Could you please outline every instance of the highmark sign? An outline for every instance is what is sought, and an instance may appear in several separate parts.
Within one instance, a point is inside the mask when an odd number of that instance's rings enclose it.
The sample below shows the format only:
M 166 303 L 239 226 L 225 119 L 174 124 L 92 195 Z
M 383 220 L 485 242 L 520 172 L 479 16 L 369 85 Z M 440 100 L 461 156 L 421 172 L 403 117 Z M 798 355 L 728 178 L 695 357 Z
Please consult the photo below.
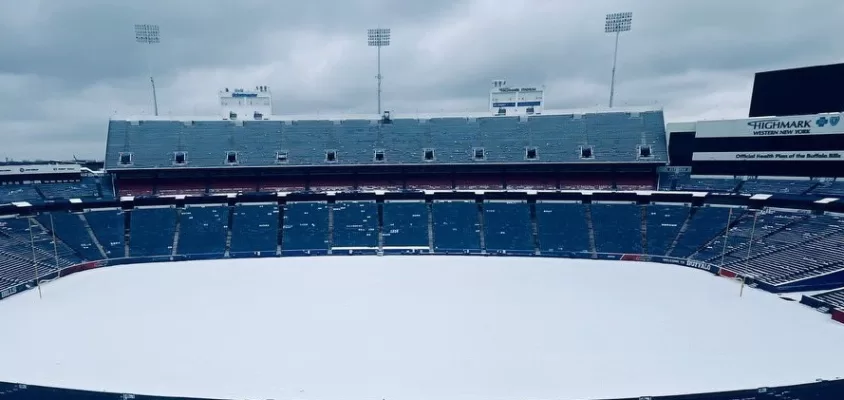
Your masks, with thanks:
M 842 114 L 821 114 L 823 115 L 768 118 L 716 121 L 701 121 L 697 123 L 696 138 L 750 137 L 792 136 L 814 134 L 827 134 L 844 133 L 844 125 L 841 121 Z

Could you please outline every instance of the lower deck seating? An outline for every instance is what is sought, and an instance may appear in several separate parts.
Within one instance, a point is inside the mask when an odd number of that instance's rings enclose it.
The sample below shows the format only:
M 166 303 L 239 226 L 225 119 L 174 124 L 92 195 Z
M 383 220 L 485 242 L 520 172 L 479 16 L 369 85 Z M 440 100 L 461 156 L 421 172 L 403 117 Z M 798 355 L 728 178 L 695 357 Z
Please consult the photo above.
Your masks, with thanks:
M 810 296 L 816 299 L 824 302 L 836 308 L 840 309 L 844 309 L 844 288 L 836 290 Z
M 48 229 L 53 229 L 57 237 L 85 259 L 90 260 L 98 260 L 104 257 L 98 248 L 85 225 L 84 221 L 80 215 L 63 212 L 55 212 L 57 213 L 42 214 L 37 217 L 38 221 Z
M 689 207 L 681 205 L 671 205 L 653 204 L 646 207 L 647 217 L 646 236 L 647 254 L 654 255 L 666 255 L 670 248 L 689 216 Z
M 392 248 L 429 248 L 428 231 L 428 209 L 426 203 L 422 201 L 385 201 L 383 204 L 383 245 L 385 249 Z
M 596 251 L 604 253 L 615 253 L 620 254 L 627 253 L 642 254 L 642 231 L 643 219 L 641 206 L 634 204 L 591 204 L 592 223 L 595 237 Z
M 97 240 L 108 258 L 120 258 L 125 257 L 126 253 L 125 244 L 125 214 L 119 209 L 103 209 L 101 210 L 94 210 L 83 213 L 84 218 L 87 222 Z
M 536 202 L 537 233 L 539 248 L 542 253 L 551 254 L 592 253 L 589 238 L 589 232 L 586 217 L 586 207 L 579 203 L 553 202 Z
M 332 236 L 333 240 L 332 244 L 333 248 L 365 248 L 376 249 L 378 245 L 378 213 L 376 201 L 339 201 L 333 205 L 333 229 Z
M 226 239 L 228 229 L 229 207 L 222 205 L 198 205 L 196 206 L 189 206 L 182 210 L 179 216 L 179 238 L 177 252 L 183 255 L 221 256 L 225 253 Z
M 484 203 L 483 223 L 486 250 L 492 252 L 516 252 L 533 253 L 535 249 L 531 224 L 530 207 L 526 202 L 506 202 L 490 201 Z
M 167 256 L 172 254 L 174 238 L 176 231 L 176 209 L 169 207 L 156 207 L 152 208 L 139 208 L 132 210 L 131 215 L 130 255 L 134 257 Z
M 433 201 L 432 206 L 434 246 L 436 251 L 455 252 L 476 252 L 481 250 L 480 239 L 480 231 L 479 210 L 477 204 L 473 201 Z
M 234 257 L 241 256 L 267 256 L 276 254 L 278 246 L 279 216 L 279 207 L 275 204 L 253 204 L 249 205 L 234 205 L 231 232 L 230 254 Z
M 329 205 L 324 202 L 288 202 L 284 209 L 282 233 L 282 251 L 286 254 L 298 254 L 325 253 L 329 248 Z
M 697 252 L 703 246 L 725 229 L 727 225 L 730 214 L 730 209 L 725 207 L 700 207 L 691 209 L 691 215 L 687 223 L 684 228 L 685 230 L 680 232 L 676 241 L 676 245 L 670 253 L 671 257 L 686 258 Z

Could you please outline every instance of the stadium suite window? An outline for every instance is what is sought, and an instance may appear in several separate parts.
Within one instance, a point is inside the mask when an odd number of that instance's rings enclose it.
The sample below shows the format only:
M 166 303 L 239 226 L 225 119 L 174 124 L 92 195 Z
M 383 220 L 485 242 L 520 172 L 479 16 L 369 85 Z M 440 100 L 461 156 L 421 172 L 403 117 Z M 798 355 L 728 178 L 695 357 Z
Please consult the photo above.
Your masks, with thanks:
M 435 154 L 433 149 L 424 149 L 423 152 L 423 160 L 428 162 L 436 160 L 435 159 Z
M 119 156 L 119 164 L 122 165 L 131 165 L 133 161 L 133 154 L 131 153 L 120 153 Z
M 185 152 L 175 152 L 174 155 L 174 161 L 173 159 L 174 164 L 178 165 L 182 165 L 186 164 L 187 157 L 187 153 Z

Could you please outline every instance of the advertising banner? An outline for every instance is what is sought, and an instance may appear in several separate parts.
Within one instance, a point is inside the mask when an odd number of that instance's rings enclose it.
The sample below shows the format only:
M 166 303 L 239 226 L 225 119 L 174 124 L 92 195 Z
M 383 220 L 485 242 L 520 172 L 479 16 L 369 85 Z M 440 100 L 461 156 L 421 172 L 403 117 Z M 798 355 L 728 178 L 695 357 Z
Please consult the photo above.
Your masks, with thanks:
M 844 133 L 844 125 L 841 121 L 842 113 L 836 114 L 826 114 L 786 117 L 758 118 L 748 119 L 713 121 L 698 121 L 696 127 L 696 138 L 752 137 L 791 136 L 833 134 Z

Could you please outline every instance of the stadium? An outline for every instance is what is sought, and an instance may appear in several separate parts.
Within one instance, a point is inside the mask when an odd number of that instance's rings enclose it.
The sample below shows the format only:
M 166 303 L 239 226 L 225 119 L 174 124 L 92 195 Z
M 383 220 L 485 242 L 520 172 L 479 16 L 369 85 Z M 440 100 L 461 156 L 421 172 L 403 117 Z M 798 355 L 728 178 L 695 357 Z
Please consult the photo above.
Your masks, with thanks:
M 220 89 L 218 116 L 116 116 L 109 119 L 102 162 L 7 162 L 0 166 L 0 314 L 5 324 L 0 337 L 0 399 L 348 398 L 465 399 L 529 397 L 571 399 L 840 399 L 844 390 L 837 344 L 844 332 L 844 171 L 844 128 L 841 99 L 813 104 L 774 96 L 782 82 L 822 80 L 826 85 L 803 85 L 808 99 L 844 88 L 844 64 L 757 73 L 748 119 L 667 123 L 660 107 L 615 107 L 574 110 L 547 110 L 542 86 L 512 86 L 502 79 L 491 82 L 488 112 L 427 114 L 381 111 L 367 115 L 274 116 L 270 87 Z

